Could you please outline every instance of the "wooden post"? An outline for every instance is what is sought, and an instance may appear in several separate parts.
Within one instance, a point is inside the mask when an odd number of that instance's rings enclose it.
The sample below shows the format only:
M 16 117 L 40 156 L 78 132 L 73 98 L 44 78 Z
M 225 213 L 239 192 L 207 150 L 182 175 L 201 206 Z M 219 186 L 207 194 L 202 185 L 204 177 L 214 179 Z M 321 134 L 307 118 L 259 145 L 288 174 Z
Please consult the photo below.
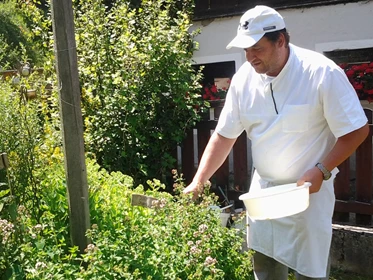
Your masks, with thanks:
M 54 38 L 54 47 L 56 59 L 59 93 L 60 110 L 61 114 L 65 164 L 65 169 L 69 201 L 69 213 L 72 243 L 80 248 L 78 249 L 83 253 L 88 244 L 88 240 L 86 236 L 86 232 L 90 225 L 88 197 L 88 189 L 83 136 L 83 123 L 82 118 L 79 80 L 76 49 L 73 8 L 71 0 L 52 0 L 52 15 Z
M 369 135 L 357 149 L 356 152 L 356 201 L 371 204 L 373 191 L 372 190 L 373 183 L 372 180 L 372 168 L 373 164 L 372 157 L 372 141 L 373 131 L 370 124 L 369 130 Z M 372 225 L 372 216 L 358 213 L 356 215 L 356 225 Z M 368 119 L 368 123 L 372 124 L 372 110 L 368 109 L 364 109 L 365 112 Z

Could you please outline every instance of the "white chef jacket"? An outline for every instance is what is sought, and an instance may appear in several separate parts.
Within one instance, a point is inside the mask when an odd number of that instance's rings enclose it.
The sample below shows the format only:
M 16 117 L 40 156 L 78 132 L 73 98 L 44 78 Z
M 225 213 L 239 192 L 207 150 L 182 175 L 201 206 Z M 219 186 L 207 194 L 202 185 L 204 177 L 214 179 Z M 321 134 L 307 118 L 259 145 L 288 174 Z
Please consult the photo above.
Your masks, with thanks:
M 257 169 L 249 191 L 253 191 L 257 188 L 274 187 L 281 184 L 294 183 L 309 169 L 324 158 L 335 144 L 336 139 L 365 125 L 367 120 L 356 93 L 341 68 L 332 61 L 318 53 L 290 45 L 290 53 L 288 61 L 278 76 L 272 78 L 256 72 L 247 61 L 232 78 L 230 88 L 215 131 L 226 138 L 236 138 L 245 130 L 252 143 L 253 166 Z M 271 257 L 306 276 L 316 278 L 325 276 L 332 234 L 332 217 L 335 201 L 333 180 L 338 171 L 337 167 L 332 172 L 333 176 L 329 181 L 324 181 L 319 192 L 310 195 L 310 205 L 306 211 L 289 217 L 271 220 L 259 221 L 250 220 L 250 230 L 249 247 Z

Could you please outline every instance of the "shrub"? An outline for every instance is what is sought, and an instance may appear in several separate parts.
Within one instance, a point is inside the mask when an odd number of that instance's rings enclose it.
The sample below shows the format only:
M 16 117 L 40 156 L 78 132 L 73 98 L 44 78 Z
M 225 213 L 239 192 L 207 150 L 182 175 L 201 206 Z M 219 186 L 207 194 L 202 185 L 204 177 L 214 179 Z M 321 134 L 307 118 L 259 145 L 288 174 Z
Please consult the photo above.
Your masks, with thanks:
M 13 0 L 9 0 L 0 2 L 0 69 L 18 69 L 22 64 L 27 62 L 40 67 L 44 61 L 48 46 L 47 41 L 45 41 L 49 27 L 48 21 L 44 20 L 43 14 L 33 3 L 33 1 Z M 26 61 L 23 54 L 27 53 L 27 59 Z
M 13 223 L 5 219 L 0 220 L 0 273 L 10 279 L 197 279 L 251 279 L 250 251 L 243 252 L 241 248 L 243 240 L 243 231 L 221 227 L 218 215 L 207 206 L 216 203 L 216 197 L 207 191 L 194 203 L 189 196 L 177 195 L 173 196 L 163 191 L 164 187 L 158 180 L 148 181 L 149 187 L 146 192 L 142 185 L 133 190 L 131 178 L 118 172 L 110 174 L 101 168 L 92 160 L 87 160 L 87 171 L 89 179 L 91 216 L 93 224 L 87 235 L 92 239 L 84 255 L 79 256 L 77 248 L 70 245 L 68 238 L 67 200 L 62 165 L 56 161 L 45 167 L 45 174 L 50 174 L 42 182 L 42 192 L 44 213 L 38 222 L 33 218 L 27 207 L 20 205 L 17 211 L 17 217 Z M 149 195 L 157 199 L 150 209 L 131 205 L 131 197 L 133 193 Z M 181 190 L 184 186 L 183 181 L 175 176 L 177 189 Z M 21 235 L 23 242 L 18 242 Z
M 179 11 L 175 13 L 175 4 L 180 5 L 180 1 L 171 0 L 153 1 L 142 1 L 138 8 L 131 9 L 127 3 L 115 1 L 111 9 L 107 9 L 100 0 L 79 1 L 76 19 L 76 33 L 78 47 L 86 130 L 85 137 L 88 151 L 94 153 L 102 166 L 111 171 L 120 171 L 133 177 L 136 183 L 144 183 L 147 178 L 157 178 L 163 181 L 173 167 L 177 166 L 174 154 L 177 145 L 181 143 L 188 129 L 192 127 L 199 118 L 198 108 L 203 104 L 200 95 L 200 74 L 193 71 L 191 58 L 195 49 L 193 39 L 195 33 L 189 33 L 190 21 L 190 8 L 193 1 L 184 1 Z
M 87 266 L 81 273 L 81 277 L 85 279 L 247 279 L 251 275 L 250 252 L 242 252 L 243 232 L 239 230 L 226 228 L 221 226 L 219 216 L 213 211 L 209 209 L 209 205 L 216 204 L 217 197 L 209 192 L 207 188 L 205 193 L 200 196 L 198 203 L 192 202 L 191 197 L 179 195 L 173 196 L 161 191 L 166 187 L 157 180 L 148 181 L 149 188 L 144 193 L 144 186 L 139 186 L 132 192 L 124 186 L 130 182 L 118 172 L 111 176 L 111 183 L 101 185 L 93 191 L 91 185 L 91 192 L 95 202 L 91 207 L 91 211 L 101 211 L 105 214 L 94 224 L 88 235 L 93 240 L 87 249 L 83 259 Z M 131 205 L 131 195 L 134 193 L 151 195 L 159 200 L 153 202 L 151 209 Z M 179 192 L 184 186 L 183 182 L 175 173 L 176 187 Z M 114 179 L 116 183 L 112 184 Z

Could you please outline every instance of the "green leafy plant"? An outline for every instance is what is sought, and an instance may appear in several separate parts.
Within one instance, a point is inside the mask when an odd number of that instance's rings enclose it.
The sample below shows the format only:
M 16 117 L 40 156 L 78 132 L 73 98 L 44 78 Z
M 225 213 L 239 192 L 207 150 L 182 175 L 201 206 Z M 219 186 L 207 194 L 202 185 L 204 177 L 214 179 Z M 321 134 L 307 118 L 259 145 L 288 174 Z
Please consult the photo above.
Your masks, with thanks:
M 190 33 L 191 19 L 190 9 L 193 1 L 182 2 L 173 0 L 153 1 L 144 1 L 136 8 L 131 8 L 128 4 L 119 1 L 113 2 L 111 9 L 107 9 L 100 0 L 77 1 L 76 31 L 82 87 L 83 104 L 85 116 L 87 150 L 96 155 L 99 163 L 108 170 L 121 171 L 132 176 L 137 183 L 144 183 L 149 178 L 165 179 L 170 170 L 177 166 L 175 155 L 177 145 L 181 143 L 188 129 L 194 126 L 200 117 L 199 112 L 204 104 L 199 95 L 201 74 L 194 71 L 191 58 L 196 47 L 193 41 L 195 33 Z M 180 9 L 176 11 L 176 5 Z
M 242 251 L 243 233 L 240 229 L 221 227 L 219 215 L 208 207 L 212 204 L 216 204 L 217 197 L 209 192 L 209 185 L 196 202 L 190 196 L 179 195 L 173 196 L 164 191 L 165 186 L 158 180 L 149 180 L 146 192 L 141 185 L 134 189 L 130 177 L 119 172 L 109 173 L 92 160 L 87 160 L 87 168 L 90 190 L 90 206 L 92 221 L 92 227 L 87 234 L 91 240 L 84 255 L 79 255 L 76 247 L 72 247 L 68 239 L 69 233 L 69 224 L 66 218 L 67 208 L 66 190 L 61 162 L 57 159 L 44 168 L 44 174 L 49 174 L 41 182 L 43 188 L 41 192 L 43 214 L 37 222 L 30 209 L 21 204 L 17 208 L 16 219 L 12 222 L 6 219 L 0 220 L 0 273 L 10 279 L 197 279 L 251 279 L 250 251 Z M 150 208 L 132 205 L 131 198 L 133 194 L 149 195 L 155 199 Z M 174 172 L 175 192 L 181 191 L 185 186 L 181 177 Z
M 148 181 L 147 192 L 142 185 L 131 191 L 127 192 L 123 184 L 118 184 L 118 188 L 123 189 L 119 193 L 116 187 L 110 187 L 111 198 L 104 203 L 96 203 L 94 208 L 103 208 L 105 213 L 110 213 L 110 219 L 107 215 L 97 223 L 93 225 L 89 233 L 92 243 L 87 249 L 87 254 L 83 256 L 84 261 L 88 266 L 82 273 L 84 279 L 225 279 L 250 279 L 251 274 L 250 251 L 242 252 L 243 232 L 239 230 L 226 228 L 221 226 L 219 216 L 209 206 L 216 203 L 217 197 L 209 192 L 209 186 L 206 186 L 205 191 L 199 198 L 198 202 L 194 202 L 190 196 L 178 195 L 174 196 L 162 191 L 165 187 L 159 180 Z M 152 208 L 144 208 L 140 206 L 134 206 L 130 204 L 130 195 L 133 193 L 149 195 L 157 199 L 152 204 Z M 174 171 L 175 193 L 180 192 L 185 186 L 182 179 Z M 107 186 L 95 190 L 93 197 L 108 192 Z M 109 220 L 120 221 L 114 224 L 108 222 L 113 226 L 112 230 L 102 225 Z M 115 178 L 120 175 L 116 173 Z
M 44 15 L 42 11 L 35 6 L 34 1 L 20 0 L 9 0 L 0 2 L 0 65 L 3 70 L 12 70 L 17 69 L 24 63 L 28 62 L 40 66 L 45 60 L 48 47 L 48 40 L 45 40 L 48 36 L 48 29 L 50 28 L 49 21 L 44 19 Z M 21 58 L 26 51 L 28 55 L 28 60 L 26 61 Z

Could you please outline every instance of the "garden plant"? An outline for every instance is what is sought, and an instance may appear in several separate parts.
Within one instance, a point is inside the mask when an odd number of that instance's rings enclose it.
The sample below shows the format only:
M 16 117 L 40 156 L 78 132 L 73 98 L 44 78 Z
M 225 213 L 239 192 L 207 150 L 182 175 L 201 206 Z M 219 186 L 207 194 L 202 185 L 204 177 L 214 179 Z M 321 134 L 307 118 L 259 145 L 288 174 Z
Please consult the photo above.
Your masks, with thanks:
M 204 102 L 200 96 L 200 74 L 191 68 L 191 55 L 196 46 L 189 31 L 192 1 L 143 1 L 138 6 L 120 1 L 108 8 L 100 1 L 87 1 L 74 1 L 83 111 L 85 123 L 91 228 L 87 233 L 90 243 L 83 254 L 70 242 L 69 205 L 67 197 L 58 95 L 55 75 L 49 13 L 38 9 L 33 1 L 8 1 L 0 6 L 13 9 L 22 16 L 32 40 L 13 44 L 5 40 L 1 55 L 4 59 L 1 64 L 3 70 L 17 70 L 11 75 L 2 75 L 0 81 L 1 134 L 0 151 L 8 154 L 10 167 L 0 171 L 0 279 L 242 279 L 251 274 L 250 251 L 242 252 L 243 231 L 220 226 L 219 214 L 208 207 L 218 202 L 216 196 L 207 190 L 196 202 L 180 193 L 184 186 L 183 178 L 170 168 L 177 165 L 170 153 L 182 140 L 185 133 L 199 118 Z M 131 198 L 135 193 L 150 195 L 158 200 L 149 208 L 132 205 Z M 31 43 L 39 47 L 44 56 L 40 59 L 30 53 Z M 27 64 L 31 66 L 30 73 L 23 75 L 22 68 L 14 67 L 14 60 L 21 66 Z M 19 49 L 12 58 L 8 57 L 5 49 Z M 28 94 L 31 89 L 35 94 L 32 99 Z
M 221 226 L 219 215 L 209 207 L 220 203 L 208 184 L 197 200 L 192 200 L 191 196 L 181 194 L 185 184 L 182 174 L 174 169 L 177 165 L 174 154 L 177 145 L 181 145 L 186 132 L 199 120 L 207 105 L 201 96 L 201 73 L 192 68 L 192 56 L 198 45 L 194 40 L 196 33 L 190 33 L 193 0 L 160 0 L 124 1 L 74 0 L 75 23 L 83 115 L 85 125 L 86 161 L 88 180 L 91 227 L 87 233 L 89 244 L 82 255 L 70 241 L 70 226 L 59 109 L 58 87 L 56 79 L 49 1 L 9 0 L 0 3 L 0 84 L 0 153 L 6 153 L 10 164 L 8 168 L 0 170 L 0 279 L 238 279 L 252 279 L 251 252 L 243 249 L 244 233 L 242 229 Z M 136 206 L 132 204 L 133 193 L 155 197 L 155 202 L 149 207 Z M 25 64 L 30 66 L 30 73 L 23 75 L 22 68 Z M 14 70 L 10 76 L 4 70 Z M 28 92 L 34 92 L 32 99 Z

